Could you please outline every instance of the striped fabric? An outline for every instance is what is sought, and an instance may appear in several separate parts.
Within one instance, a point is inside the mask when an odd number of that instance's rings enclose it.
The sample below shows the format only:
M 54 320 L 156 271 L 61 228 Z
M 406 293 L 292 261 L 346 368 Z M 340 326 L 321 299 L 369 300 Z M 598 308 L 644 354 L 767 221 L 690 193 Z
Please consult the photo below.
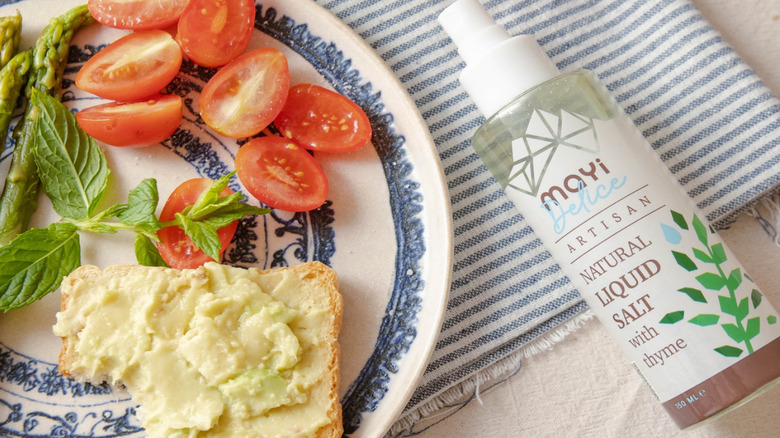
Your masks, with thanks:
M 423 115 L 436 142 L 449 184 L 454 217 L 455 245 L 453 281 L 448 311 L 435 352 L 421 383 L 393 432 L 397 434 L 450 401 L 452 395 L 488 378 L 501 361 L 517 365 L 518 354 L 527 343 L 559 327 L 586 308 L 584 303 L 473 151 L 469 138 L 484 120 L 456 79 L 463 66 L 455 47 L 435 20 L 448 1 L 438 0 L 317 0 L 366 39 L 399 77 Z M 780 122 L 778 101 L 687 0 L 490 0 L 484 6 L 511 34 L 532 33 L 563 72 L 584 68 L 596 72 L 686 189 L 715 225 L 724 225 L 754 204 L 780 182 Z

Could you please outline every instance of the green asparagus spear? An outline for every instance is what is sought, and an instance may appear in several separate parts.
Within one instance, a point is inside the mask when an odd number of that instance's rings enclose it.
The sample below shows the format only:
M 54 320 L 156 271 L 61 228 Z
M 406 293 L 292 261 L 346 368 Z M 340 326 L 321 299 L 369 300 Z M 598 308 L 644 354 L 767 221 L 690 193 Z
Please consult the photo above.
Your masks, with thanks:
M 18 11 L 16 15 L 0 17 L 0 144 L 4 146 L 12 116 L 18 102 L 20 92 L 27 80 L 31 62 L 31 51 L 27 51 L 20 54 L 16 53 L 20 45 L 22 18 Z
M 0 68 L 4 67 L 16 54 L 21 40 L 21 32 L 22 18 L 18 11 L 15 16 L 10 16 L 0 17 Z
M 26 95 L 29 99 L 31 93 L 31 88 L 34 87 L 50 95 L 55 96 L 59 93 L 71 40 L 76 31 L 82 27 L 95 22 L 89 12 L 86 4 L 75 7 L 59 17 L 52 19 L 48 26 L 44 29 L 36 42 L 34 53 L 33 75 L 28 83 Z
M 39 111 L 35 106 L 28 105 L 23 117 L 14 130 L 15 147 L 10 168 L 0 202 L 0 246 L 7 244 L 17 235 L 28 228 L 30 219 L 37 207 L 39 180 L 33 156 L 33 150 L 35 142 L 35 125 Z M 71 38 L 78 29 L 94 22 L 85 4 L 75 7 L 64 14 L 51 20 L 38 38 L 33 51 L 33 64 L 24 94 L 29 100 L 33 87 L 53 96 L 57 95 L 61 86 L 62 76 L 66 64 Z
M 0 70 L 0 140 L 0 144 L 4 143 L 14 111 L 17 105 L 22 88 L 26 83 L 32 60 L 32 52 L 28 50 L 17 54 Z

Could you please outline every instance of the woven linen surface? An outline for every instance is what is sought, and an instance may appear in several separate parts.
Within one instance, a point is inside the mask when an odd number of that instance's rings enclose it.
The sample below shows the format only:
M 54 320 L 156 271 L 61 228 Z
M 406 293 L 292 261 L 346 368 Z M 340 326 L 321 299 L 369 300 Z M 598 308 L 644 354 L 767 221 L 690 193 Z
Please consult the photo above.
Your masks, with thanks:
M 780 122 L 778 101 L 687 0 L 496 0 L 483 2 L 489 13 L 512 34 L 532 34 L 563 73 L 583 68 L 595 72 L 630 116 L 686 190 L 715 225 L 723 225 L 767 194 L 780 180 Z M 455 47 L 436 20 L 450 0 L 317 0 L 365 39 L 397 74 L 429 126 L 444 168 L 451 198 L 455 238 L 453 282 L 445 320 L 430 365 L 392 433 L 397 434 L 446 404 L 442 396 L 488 376 L 497 363 L 519 355 L 523 345 L 560 327 L 587 307 L 471 148 L 470 138 L 484 120 L 456 78 L 464 66 Z

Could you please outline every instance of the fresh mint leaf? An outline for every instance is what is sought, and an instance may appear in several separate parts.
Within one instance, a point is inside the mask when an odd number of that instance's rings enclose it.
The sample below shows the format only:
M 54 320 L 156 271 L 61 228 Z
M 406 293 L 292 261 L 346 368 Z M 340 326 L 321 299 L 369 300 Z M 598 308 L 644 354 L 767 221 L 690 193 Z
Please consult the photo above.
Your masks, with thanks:
M 193 220 L 199 220 L 207 218 L 214 214 L 221 209 L 230 205 L 239 203 L 244 200 L 244 196 L 240 193 L 230 193 L 232 194 L 215 199 L 210 203 L 201 205 L 196 208 L 191 208 L 195 206 L 194 204 L 183 211 L 184 215 Z
M 0 310 L 6 311 L 24 306 L 39 299 L 58 288 L 63 278 L 80 265 L 80 243 L 76 227 L 66 223 L 56 223 L 44 228 L 33 228 L 21 234 L 8 244 L 0 249 Z
M 244 198 L 242 194 L 238 193 L 234 193 L 225 197 L 220 197 L 221 193 L 227 186 L 231 177 L 236 173 L 234 171 L 221 177 L 206 190 L 202 192 L 196 201 L 185 213 L 188 218 L 193 219 L 198 219 L 208 215 L 215 210 L 235 201 L 239 201 Z
M 196 220 L 205 218 L 215 214 L 219 210 L 232 204 L 239 203 L 246 198 L 240 193 L 233 193 L 227 196 L 214 199 L 212 203 L 206 204 L 196 209 L 191 209 L 186 212 L 186 216 Z
M 149 237 L 141 234 L 137 234 L 134 243 L 134 248 L 137 261 L 140 265 L 149 266 L 159 266 L 168 267 L 167 263 L 162 258 L 155 244 Z
M 216 261 L 220 261 L 220 255 L 221 243 L 216 228 L 202 222 L 192 220 L 180 213 L 176 213 L 176 217 L 181 221 L 183 229 L 197 247 L 210 257 Z
M 127 204 L 115 204 L 110 207 L 96 214 L 91 220 L 96 221 L 103 221 L 110 218 L 116 217 L 119 213 L 127 208 Z
M 268 213 L 273 210 L 267 208 L 263 208 L 250 205 L 240 202 L 234 202 L 213 212 L 211 216 L 201 221 L 217 229 L 221 228 L 228 225 L 234 221 L 242 218 L 248 215 L 263 215 Z
M 73 114 L 57 99 L 35 90 L 31 98 L 31 104 L 39 109 L 40 114 L 36 122 L 36 139 L 34 154 L 43 189 L 52 202 L 55 211 L 62 217 L 76 220 L 88 218 L 92 214 L 106 187 L 108 178 L 110 172 L 104 154 L 95 141 L 80 129 Z
M 130 225 L 134 225 L 138 230 L 151 235 L 161 228 L 161 224 L 155 213 L 159 201 L 159 197 L 155 178 L 146 178 L 138 186 L 129 192 L 126 208 L 120 211 L 117 216 L 121 222 Z

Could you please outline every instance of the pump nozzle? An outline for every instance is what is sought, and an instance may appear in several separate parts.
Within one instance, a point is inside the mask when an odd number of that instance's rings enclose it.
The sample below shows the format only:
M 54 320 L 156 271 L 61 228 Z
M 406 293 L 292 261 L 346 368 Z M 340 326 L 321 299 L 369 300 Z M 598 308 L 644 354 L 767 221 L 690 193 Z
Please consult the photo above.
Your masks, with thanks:
M 439 22 L 458 48 L 459 54 L 467 64 L 475 63 L 485 52 L 485 48 L 494 46 L 510 38 L 508 32 L 501 26 L 496 23 L 478 1 L 456 1 L 439 15 Z
M 537 85 L 558 75 L 558 70 L 538 44 L 531 36 L 526 35 L 511 37 L 503 27 L 497 24 L 477 0 L 457 0 L 443 11 L 438 18 L 442 27 L 448 34 L 458 48 L 458 53 L 467 64 L 460 76 L 460 81 L 482 113 L 487 117 L 491 116 L 522 93 Z

